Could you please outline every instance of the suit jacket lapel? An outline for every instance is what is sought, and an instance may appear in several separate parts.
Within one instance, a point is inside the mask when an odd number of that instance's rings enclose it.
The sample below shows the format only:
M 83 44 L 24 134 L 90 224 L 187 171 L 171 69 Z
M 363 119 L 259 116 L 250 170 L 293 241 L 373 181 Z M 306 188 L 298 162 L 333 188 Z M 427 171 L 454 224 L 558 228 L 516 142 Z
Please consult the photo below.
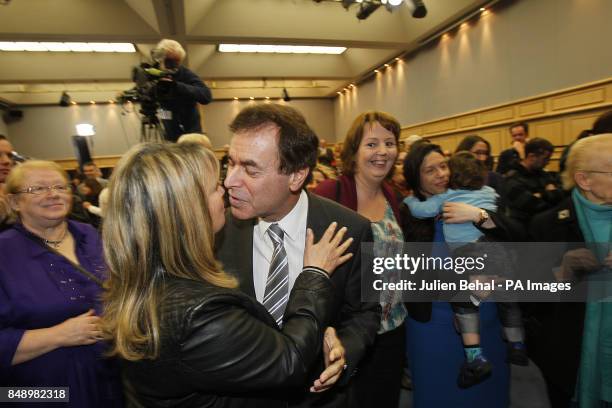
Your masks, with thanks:
M 239 279 L 240 289 L 246 294 L 255 298 L 255 293 L 253 279 L 253 229 L 255 224 L 255 220 L 239 220 L 232 217 L 230 212 L 228 219 L 229 227 L 227 231 L 227 237 L 233 244 L 233 257 L 235 258 L 230 261 L 235 273 Z
M 325 214 L 325 209 L 321 206 L 319 197 L 313 194 L 307 193 L 308 197 L 307 228 L 312 228 L 314 235 L 314 242 L 317 242 L 323 234 L 329 225 L 329 221 L 326 225 Z

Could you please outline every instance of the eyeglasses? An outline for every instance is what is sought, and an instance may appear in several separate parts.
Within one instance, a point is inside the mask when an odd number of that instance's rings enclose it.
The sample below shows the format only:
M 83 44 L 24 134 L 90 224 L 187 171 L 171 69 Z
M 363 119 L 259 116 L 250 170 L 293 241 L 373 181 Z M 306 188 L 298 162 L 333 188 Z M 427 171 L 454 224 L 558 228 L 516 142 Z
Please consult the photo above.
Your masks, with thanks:
M 608 175 L 612 175 L 612 171 L 607 171 L 589 170 L 582 170 L 580 171 L 591 173 L 604 174 Z
M 26 193 L 36 195 L 42 195 L 51 192 L 51 191 L 59 193 L 63 193 L 65 194 L 71 192 L 71 187 L 67 184 L 57 184 L 59 185 L 47 186 L 49 187 L 41 186 L 34 186 L 28 187 L 23 190 L 18 191 L 15 193 Z

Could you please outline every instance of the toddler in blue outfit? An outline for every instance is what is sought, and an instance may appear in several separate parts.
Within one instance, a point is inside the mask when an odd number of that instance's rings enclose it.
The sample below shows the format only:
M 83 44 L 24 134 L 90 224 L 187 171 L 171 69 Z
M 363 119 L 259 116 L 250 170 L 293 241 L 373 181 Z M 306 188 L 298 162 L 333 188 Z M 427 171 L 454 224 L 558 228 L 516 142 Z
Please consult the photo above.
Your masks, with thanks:
M 407 197 L 404 201 L 409 207 L 412 215 L 417 218 L 431 218 L 436 216 L 442 212 L 442 208 L 445 202 L 460 202 L 472 205 L 476 207 L 494 212 L 497 210 L 496 202 L 499 196 L 494 189 L 488 186 L 484 186 L 479 189 L 473 190 L 459 188 L 457 189 L 449 188 L 446 192 L 429 197 L 426 201 L 419 201 L 416 197 L 412 196 Z M 445 239 L 451 248 L 456 247 L 455 244 L 475 242 L 484 235 L 473 223 L 456 223 L 450 224 L 444 223 L 443 229 Z

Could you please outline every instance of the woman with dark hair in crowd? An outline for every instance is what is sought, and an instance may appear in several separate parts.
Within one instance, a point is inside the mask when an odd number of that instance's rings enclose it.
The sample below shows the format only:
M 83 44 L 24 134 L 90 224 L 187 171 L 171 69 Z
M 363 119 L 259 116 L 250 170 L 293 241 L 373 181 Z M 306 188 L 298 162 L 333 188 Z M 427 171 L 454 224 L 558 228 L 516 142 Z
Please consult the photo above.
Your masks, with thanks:
M 484 407 L 488 408 L 507 407 L 509 403 L 509 374 L 504 343 L 501 336 L 501 329 L 495 305 L 488 302 L 483 304 L 480 311 L 482 347 L 494 367 L 492 376 L 484 381 L 467 389 L 461 389 L 457 383 L 457 375 L 464 361 L 464 351 L 462 342 L 454 327 L 453 320 L 454 316 L 450 304 L 445 302 L 424 303 L 408 303 L 408 351 L 414 386 L 414 406 L 418 408 L 433 407 Z M 504 220 L 495 213 L 465 203 L 451 202 L 443 205 L 443 217 L 420 219 L 414 218 L 406 204 L 400 207 L 403 234 L 406 242 L 444 242 L 443 223 L 460 223 L 471 222 L 483 232 L 486 239 L 503 241 L 512 238 L 510 229 Z M 440 146 L 433 144 L 419 144 L 412 148 L 404 162 L 405 177 L 416 198 L 423 201 L 428 197 L 445 192 L 448 188 L 450 171 Z M 447 257 L 448 253 L 431 255 Z
M 410 210 L 412 215 L 420 219 L 439 216 L 443 203 L 460 202 L 469 204 L 497 213 L 498 194 L 490 187 L 485 185 L 487 170 L 484 164 L 469 151 L 461 151 L 454 154 L 448 161 L 450 172 L 449 189 L 443 193 L 433 195 L 422 201 L 415 197 L 407 197 L 404 202 Z M 491 367 L 480 347 L 478 303 L 481 301 L 472 294 L 470 298 L 477 302 L 451 302 L 454 311 L 458 329 L 463 338 L 466 354 L 466 362 L 462 367 L 458 382 L 461 387 L 466 388 L 485 380 Z M 488 243 L 479 243 L 484 235 L 471 221 L 466 223 L 444 223 L 443 230 L 445 241 L 456 257 L 458 251 L 465 255 L 486 250 L 489 258 L 489 270 L 498 276 L 505 277 L 503 266 L 507 263 L 504 248 L 494 248 Z M 517 303 L 510 302 L 497 302 L 500 319 L 504 327 L 504 337 L 508 342 L 508 362 L 520 365 L 528 365 L 527 355 L 525 350 L 521 314 Z
M 468 135 L 461 140 L 461 141 L 454 152 L 468 151 L 475 155 L 477 159 L 485 164 L 488 170 L 486 184 L 494 189 L 501 197 L 503 178 L 499 173 L 493 171 L 493 158 L 491 154 L 491 147 L 489 142 L 480 136 L 476 135 Z
M 331 361 L 343 363 L 344 359 L 341 349 L 323 340 L 323 332 L 330 320 L 334 297 L 330 276 L 337 266 L 349 258 L 351 254 L 343 254 L 352 240 L 341 243 L 345 228 L 336 233 L 333 222 L 318 243 L 314 245 L 312 231 L 308 230 L 304 258 L 304 267 L 296 280 L 289 297 L 281 329 L 263 305 L 236 289 L 238 283 L 234 277 L 224 272 L 213 252 L 215 235 L 224 225 L 223 187 L 218 184 L 219 166 L 213 152 L 199 144 L 151 144 L 135 146 L 120 160 L 111 179 L 109 199 L 103 231 L 104 246 L 109 272 L 103 320 L 104 331 L 113 344 L 111 353 L 124 359 L 124 376 L 139 405 L 149 407 L 187 406 L 192 407 L 286 407 L 290 387 L 304 387 L 311 366 L 322 348 Z M 334 384 L 338 377 L 324 371 L 316 383 Z M 280 249 L 272 255 L 281 271 L 284 257 Z
M 612 130 L 612 110 L 609 110 L 598 117 L 595 121 L 593 125 L 592 130 L 593 134 L 599 134 L 610 133 Z
M 83 181 L 83 186 L 82 190 L 83 194 L 83 200 L 97 206 L 99 204 L 98 199 L 99 195 L 103 188 L 101 184 L 95 179 L 90 179 L 88 178 Z
M 73 194 L 81 194 L 78 190 L 79 185 L 85 180 L 85 176 L 79 171 L 77 170 L 72 174 L 70 182 Z
M 570 303 L 538 304 L 530 310 L 529 321 L 533 322 L 527 328 L 528 349 L 534 361 L 541 369 L 546 382 L 552 406 L 563 408 L 573 406 L 571 401 L 576 392 L 576 402 L 580 408 L 608 407 L 612 405 L 612 348 L 610 341 L 612 332 L 612 302 L 592 301 L 585 303 Z M 533 240 L 540 242 L 586 243 L 586 248 L 569 249 L 560 261 L 560 266 L 553 269 L 557 280 L 575 282 L 581 277 L 587 278 L 603 268 L 612 268 L 612 132 L 584 138 L 574 143 L 570 151 L 562 177 L 564 187 L 572 193 L 554 208 L 535 216 L 530 223 L 530 233 Z M 609 284 L 609 278 L 597 282 L 598 286 Z
M 336 180 L 326 180 L 315 189 L 315 193 L 335 201 L 355 211 L 371 221 L 374 240 L 374 256 L 389 256 L 383 251 L 402 248 L 396 244 L 403 242 L 403 237 L 399 221 L 399 204 L 395 192 L 387 180 L 394 167 L 398 152 L 400 125 L 394 117 L 383 112 L 372 111 L 361 114 L 354 121 L 345 138 L 341 155 L 342 163 L 342 175 Z M 399 291 L 382 292 L 380 301 L 382 308 L 381 324 L 374 346 L 366 355 L 360 364 L 358 373 L 352 381 L 351 392 L 351 407 L 398 407 L 402 371 L 405 337 L 404 321 L 407 313 Z M 383 278 L 391 281 L 393 277 L 390 272 L 386 272 Z

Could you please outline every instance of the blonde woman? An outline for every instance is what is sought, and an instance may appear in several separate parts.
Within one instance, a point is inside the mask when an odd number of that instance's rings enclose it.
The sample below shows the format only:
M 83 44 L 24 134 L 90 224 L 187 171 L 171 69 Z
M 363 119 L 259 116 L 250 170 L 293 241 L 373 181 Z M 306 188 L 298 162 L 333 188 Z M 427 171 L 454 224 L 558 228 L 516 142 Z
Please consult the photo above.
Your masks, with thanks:
M 205 147 L 211 150 L 213 149 L 212 143 L 207 135 L 200 133 L 190 133 L 188 134 L 183 134 L 178 138 L 177 143 L 200 143 Z
M 7 230 L 0 234 L 0 385 L 16 387 L 69 387 L 69 407 L 122 407 L 123 397 L 116 362 L 103 357 L 108 345 L 101 341 L 100 320 L 100 298 L 105 270 L 101 242 L 97 232 L 91 226 L 66 219 L 72 206 L 72 194 L 67 175 L 57 163 L 32 160 L 13 168 L 6 182 L 6 190 L 12 210 L 17 214 L 17 221 Z
M 223 188 L 217 184 L 219 168 L 213 153 L 199 144 L 149 144 L 135 147 L 122 158 L 113 175 L 103 234 L 106 256 L 110 272 L 103 327 L 114 343 L 112 352 L 125 360 L 125 376 L 139 403 L 148 407 L 180 406 L 286 406 L 284 391 L 290 387 L 304 387 L 309 367 L 322 347 L 323 332 L 330 317 L 334 291 L 329 276 L 338 265 L 349 259 L 350 254 L 343 255 L 351 240 L 341 243 L 345 228 L 336 233 L 333 223 L 318 244 L 313 244 L 313 235 L 309 231 L 304 259 L 304 268 L 297 280 L 290 297 L 281 331 L 263 306 L 236 289 L 236 278 L 225 274 L 213 254 L 214 234 L 224 226 Z M 340 348 L 329 353 L 332 360 L 343 359 Z M 319 381 L 326 381 L 325 371 Z

